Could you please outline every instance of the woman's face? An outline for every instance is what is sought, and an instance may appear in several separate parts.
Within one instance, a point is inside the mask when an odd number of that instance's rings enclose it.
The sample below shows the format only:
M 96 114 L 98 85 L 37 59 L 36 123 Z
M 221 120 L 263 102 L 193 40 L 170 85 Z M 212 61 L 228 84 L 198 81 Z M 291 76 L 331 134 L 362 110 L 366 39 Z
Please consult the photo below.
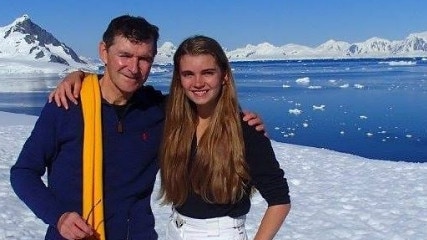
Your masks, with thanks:
M 179 70 L 181 84 L 184 89 L 186 96 L 197 106 L 198 112 L 211 113 L 215 107 L 222 89 L 222 87 L 225 82 L 224 76 L 214 57 L 210 54 L 194 55 L 190 55 L 186 54 L 181 57 L 179 65 L 180 69 Z

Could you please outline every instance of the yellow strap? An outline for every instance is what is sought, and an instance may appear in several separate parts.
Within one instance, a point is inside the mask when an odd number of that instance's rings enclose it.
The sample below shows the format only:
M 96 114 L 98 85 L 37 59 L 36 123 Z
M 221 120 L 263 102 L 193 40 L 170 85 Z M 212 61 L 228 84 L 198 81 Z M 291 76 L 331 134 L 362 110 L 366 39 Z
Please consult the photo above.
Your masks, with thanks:
M 84 125 L 83 159 L 83 216 L 87 221 L 95 230 L 99 240 L 105 240 L 105 235 L 103 201 L 103 185 L 102 181 L 103 177 L 103 166 L 102 162 L 103 158 L 102 153 L 102 133 L 101 110 L 101 97 L 98 79 L 96 74 L 91 74 L 86 76 L 82 84 L 81 97 Z

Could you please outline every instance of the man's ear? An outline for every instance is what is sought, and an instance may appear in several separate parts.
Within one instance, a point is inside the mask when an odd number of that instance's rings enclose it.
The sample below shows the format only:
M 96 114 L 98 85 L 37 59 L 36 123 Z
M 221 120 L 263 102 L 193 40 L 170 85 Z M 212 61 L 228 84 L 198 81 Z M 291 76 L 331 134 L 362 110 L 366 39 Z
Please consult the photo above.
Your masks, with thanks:
M 104 64 L 105 65 L 106 65 L 108 61 L 108 56 L 107 58 L 108 52 L 108 50 L 106 45 L 105 42 L 101 41 L 99 44 L 98 48 L 99 54 L 99 56 L 101 60 Z

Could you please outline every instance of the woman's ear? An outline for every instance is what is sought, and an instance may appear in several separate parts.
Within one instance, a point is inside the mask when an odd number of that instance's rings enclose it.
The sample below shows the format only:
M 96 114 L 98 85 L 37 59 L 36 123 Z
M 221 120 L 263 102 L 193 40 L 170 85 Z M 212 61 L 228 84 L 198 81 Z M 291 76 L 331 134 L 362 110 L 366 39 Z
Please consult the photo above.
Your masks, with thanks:
M 222 80 L 222 85 L 226 85 L 228 83 L 229 79 L 229 75 L 228 74 L 224 74 L 223 81 Z

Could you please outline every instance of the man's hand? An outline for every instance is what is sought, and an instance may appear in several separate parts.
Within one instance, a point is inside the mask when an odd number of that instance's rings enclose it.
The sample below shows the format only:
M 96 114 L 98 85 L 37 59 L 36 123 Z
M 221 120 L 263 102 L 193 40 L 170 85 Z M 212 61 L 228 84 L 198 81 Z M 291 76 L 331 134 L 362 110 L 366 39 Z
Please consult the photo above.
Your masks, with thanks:
M 244 112 L 243 110 L 244 117 L 243 115 L 243 120 L 247 122 L 249 126 L 254 126 L 257 131 L 263 131 L 265 136 L 268 137 L 268 134 L 266 133 L 264 124 L 262 120 L 256 113 L 250 112 L 245 110 Z
M 94 232 L 92 229 L 78 213 L 74 212 L 64 212 L 66 213 L 62 214 L 58 222 L 57 227 L 58 230 L 61 235 L 65 238 L 69 240 L 82 239 L 86 237 L 93 236 Z
M 85 73 L 81 71 L 76 71 L 69 74 L 58 84 L 57 88 L 50 93 L 48 98 L 50 103 L 54 100 L 58 107 L 64 106 L 65 110 L 69 108 L 67 98 L 72 102 L 77 105 L 78 103 L 77 99 L 80 93 L 82 82 L 85 76 Z

